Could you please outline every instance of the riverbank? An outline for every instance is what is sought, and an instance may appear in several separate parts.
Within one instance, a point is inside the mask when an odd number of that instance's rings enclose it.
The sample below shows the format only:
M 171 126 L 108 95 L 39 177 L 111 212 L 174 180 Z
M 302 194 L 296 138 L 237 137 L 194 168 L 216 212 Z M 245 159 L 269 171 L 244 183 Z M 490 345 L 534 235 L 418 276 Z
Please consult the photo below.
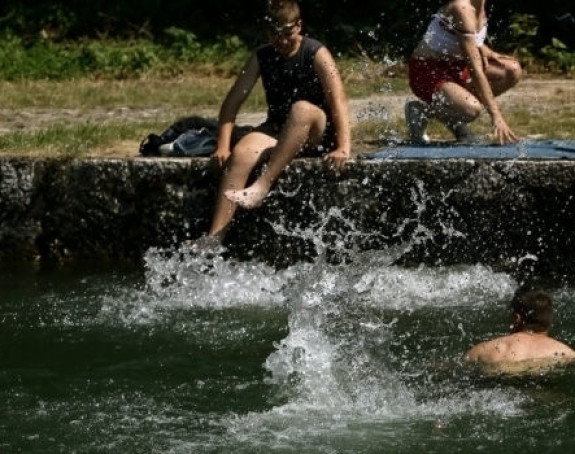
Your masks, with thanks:
M 4 101 L 0 110 L 0 156 L 83 157 L 114 157 L 133 158 L 138 156 L 139 142 L 150 132 L 161 132 L 178 118 L 193 115 L 216 118 L 220 102 L 231 80 L 182 78 L 170 81 L 72 82 L 56 82 L 44 81 L 6 86 L 0 97 Z M 499 102 L 510 125 L 523 139 L 575 139 L 575 79 L 539 77 L 525 77 L 516 88 L 501 96 Z M 358 81 L 348 76 L 350 85 L 379 82 L 381 91 L 350 99 L 351 117 L 353 129 L 353 152 L 357 154 L 406 137 L 403 107 L 406 101 L 413 98 L 403 81 L 394 79 L 388 82 L 377 73 L 368 73 L 364 76 L 368 81 Z M 258 90 L 238 118 L 238 123 L 244 125 L 260 124 L 266 114 L 258 108 Z M 472 127 L 478 134 L 489 135 L 491 123 L 484 113 Z M 439 124 L 431 122 L 430 133 L 434 138 L 443 140 L 450 139 L 448 132 Z M 29 92 L 35 93 L 34 102 L 29 102 Z M 36 136 L 52 134 L 43 141 Z M 358 71 L 353 70 L 353 77 L 358 78 Z

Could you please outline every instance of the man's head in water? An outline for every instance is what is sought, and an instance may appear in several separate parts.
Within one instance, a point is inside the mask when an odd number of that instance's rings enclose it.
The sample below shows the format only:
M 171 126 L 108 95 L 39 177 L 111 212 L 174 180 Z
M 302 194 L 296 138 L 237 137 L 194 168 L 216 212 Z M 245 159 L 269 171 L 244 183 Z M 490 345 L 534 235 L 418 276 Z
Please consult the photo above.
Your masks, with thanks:
M 518 291 L 513 298 L 511 303 L 512 315 L 512 332 L 529 331 L 539 333 L 548 331 L 551 324 L 553 307 L 552 298 L 545 292 L 538 290 L 529 290 L 525 291 Z
M 551 295 L 539 290 L 520 290 L 516 292 L 511 302 L 512 316 L 511 334 L 504 335 L 487 341 L 481 342 L 470 349 L 464 357 L 467 361 L 476 362 L 488 367 L 494 372 L 519 373 L 534 371 L 539 372 L 553 366 L 570 362 L 575 358 L 575 351 L 565 344 L 550 337 L 548 333 L 551 323 L 553 307 Z

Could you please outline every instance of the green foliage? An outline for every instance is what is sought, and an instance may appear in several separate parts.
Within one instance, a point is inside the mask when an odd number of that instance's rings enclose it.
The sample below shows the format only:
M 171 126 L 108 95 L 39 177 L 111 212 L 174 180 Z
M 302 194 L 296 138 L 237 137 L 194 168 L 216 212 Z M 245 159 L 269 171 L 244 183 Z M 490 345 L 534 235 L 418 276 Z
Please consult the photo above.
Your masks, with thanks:
M 164 32 L 167 39 L 166 43 L 171 57 L 182 63 L 187 63 L 191 64 L 198 63 L 211 64 L 216 63 L 224 68 L 231 69 L 238 69 L 246 60 L 248 56 L 249 50 L 246 45 L 242 42 L 238 36 L 224 36 L 220 37 L 214 42 L 210 44 L 200 42 L 194 33 L 175 27 L 169 27 Z
M 556 38 L 553 37 L 551 45 L 545 46 L 541 51 L 541 52 L 552 69 L 557 69 L 565 73 L 575 72 L 575 52 L 571 52 L 568 50 L 566 45 Z
M 531 14 L 514 13 L 511 17 L 510 26 L 509 25 L 510 36 L 508 40 L 504 45 L 505 49 L 514 53 L 524 65 L 531 66 L 535 61 L 535 50 L 534 39 L 537 35 L 539 30 L 539 22 L 535 15 Z
M 541 48 L 536 47 L 536 38 L 539 32 L 539 21 L 535 15 L 515 13 L 511 18 L 511 22 L 509 27 L 510 33 L 510 37 L 505 46 L 505 50 L 514 53 L 519 59 L 524 66 L 530 67 L 539 64 L 549 69 L 566 73 L 575 71 L 575 52 L 569 51 L 568 47 L 561 41 L 553 36 L 551 39 L 551 43 Z
M 3 79 L 12 80 L 23 78 L 38 78 L 42 77 L 49 78 L 59 74 L 65 74 L 69 63 L 65 58 L 52 59 L 53 51 L 53 45 L 48 42 L 40 42 L 34 46 L 29 47 L 24 44 L 21 38 L 11 35 L 7 35 L 0 44 L 0 75 Z
M 193 67 L 207 66 L 225 74 L 235 73 L 247 59 L 248 51 L 265 39 L 261 20 L 265 4 L 264 0 L 245 0 L 239 8 L 234 0 L 220 0 L 213 2 L 178 0 L 163 2 L 144 0 L 137 2 L 101 0 L 4 0 L 0 5 L 0 80 L 41 79 L 61 80 L 82 77 L 124 79 L 141 77 L 146 74 L 175 75 L 187 73 Z M 358 9 L 350 0 L 314 0 L 302 3 L 305 32 L 327 44 L 334 54 L 348 58 L 361 56 L 378 61 L 389 59 L 403 61 L 411 52 L 421 37 L 431 15 L 443 2 L 439 0 L 365 0 Z M 565 0 L 542 6 L 535 0 L 510 0 L 506 2 L 492 2 L 489 8 L 491 31 L 498 31 L 504 38 L 496 47 L 515 54 L 526 67 L 543 67 L 566 72 L 572 71 L 573 27 L 561 30 L 556 18 L 570 9 Z M 551 39 L 558 39 L 568 47 L 563 48 Z
M 133 42 L 129 43 L 88 41 L 82 43 L 73 56 L 74 61 L 77 63 L 78 71 L 83 73 L 95 75 L 99 74 L 108 76 L 119 79 L 126 78 L 135 77 L 155 66 L 161 59 L 162 49 L 158 46 L 146 41 Z
M 149 39 L 127 40 L 92 40 L 84 39 L 72 42 L 59 43 L 44 39 L 28 44 L 21 38 L 9 33 L 0 38 L 0 79 L 5 80 L 40 79 L 63 80 L 84 77 L 123 79 L 136 78 L 148 73 L 169 75 L 185 72 L 189 66 L 209 64 L 228 72 L 237 70 L 248 55 L 247 47 L 236 37 L 221 37 L 211 44 L 200 44 L 193 33 L 171 27 L 165 31 L 167 39 L 164 43 L 157 43 Z
M 202 53 L 202 45 L 198 42 L 197 37 L 194 33 L 175 27 L 169 27 L 164 32 L 167 38 L 167 43 L 169 48 L 176 58 L 182 59 L 185 61 L 191 62 L 199 59 Z

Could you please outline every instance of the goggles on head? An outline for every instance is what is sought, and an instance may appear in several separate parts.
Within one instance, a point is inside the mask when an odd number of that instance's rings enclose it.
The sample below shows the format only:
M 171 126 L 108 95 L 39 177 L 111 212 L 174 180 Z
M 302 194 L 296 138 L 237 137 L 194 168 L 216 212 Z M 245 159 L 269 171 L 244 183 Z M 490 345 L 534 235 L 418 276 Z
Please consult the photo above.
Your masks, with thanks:
M 267 29 L 271 32 L 276 35 L 290 35 L 295 27 L 299 25 L 299 19 L 295 20 L 291 22 L 281 24 L 274 20 L 268 16 L 266 16 L 265 19 Z

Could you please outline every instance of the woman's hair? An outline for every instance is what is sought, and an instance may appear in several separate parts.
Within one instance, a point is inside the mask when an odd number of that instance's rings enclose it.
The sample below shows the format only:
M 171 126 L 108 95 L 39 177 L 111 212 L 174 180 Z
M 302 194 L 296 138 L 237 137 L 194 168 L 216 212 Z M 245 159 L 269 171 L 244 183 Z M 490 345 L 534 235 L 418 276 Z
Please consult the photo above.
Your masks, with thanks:
M 550 326 L 552 318 L 552 299 L 550 295 L 540 290 L 519 290 L 514 296 L 511 305 L 513 312 L 521 317 L 524 329 L 528 329 L 537 332 L 547 331 Z
M 278 24 L 293 22 L 300 19 L 301 12 L 297 0 L 267 0 L 267 19 L 275 23 L 280 23 Z

